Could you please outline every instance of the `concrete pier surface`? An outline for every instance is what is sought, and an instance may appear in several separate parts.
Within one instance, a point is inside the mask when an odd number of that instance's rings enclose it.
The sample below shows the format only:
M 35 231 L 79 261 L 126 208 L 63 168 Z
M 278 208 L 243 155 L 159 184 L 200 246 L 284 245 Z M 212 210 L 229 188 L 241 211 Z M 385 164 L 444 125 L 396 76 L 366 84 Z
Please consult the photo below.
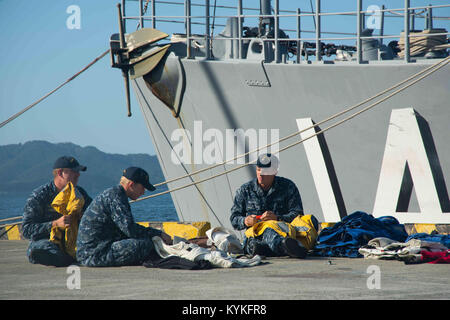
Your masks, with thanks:
M 433 299 L 446 300 L 450 298 L 450 266 L 446 264 L 424 264 L 407 265 L 399 261 L 374 260 L 364 259 L 308 257 L 304 260 L 288 258 L 266 258 L 263 265 L 245 268 L 197 270 L 174 270 L 147 268 L 140 266 L 109 268 L 94 268 L 80 267 L 72 269 L 29 264 L 26 254 L 28 241 L 20 240 L 2 240 L 0 244 L 0 299 L 15 299 L 24 300 L 47 299 L 82 300 L 86 299 L 103 300 L 117 299 L 138 300 L 265 300 L 333 299 L 346 300 L 361 299 L 365 300 L 382 299 Z M 79 282 L 75 282 L 75 274 L 79 275 Z

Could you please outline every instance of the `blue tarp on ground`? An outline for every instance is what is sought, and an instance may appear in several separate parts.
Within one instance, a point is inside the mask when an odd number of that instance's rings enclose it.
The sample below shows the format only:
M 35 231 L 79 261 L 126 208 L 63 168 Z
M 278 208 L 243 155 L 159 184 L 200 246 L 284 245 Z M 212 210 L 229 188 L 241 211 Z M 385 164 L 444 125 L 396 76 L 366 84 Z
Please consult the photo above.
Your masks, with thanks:
M 363 256 L 357 251 L 360 247 L 367 244 L 369 240 L 379 237 L 385 237 L 399 242 L 403 242 L 407 239 L 408 235 L 403 225 L 399 223 L 395 217 L 387 216 L 376 218 L 364 212 L 357 211 L 345 217 L 339 222 L 332 227 L 326 228 L 321 231 L 318 237 L 314 253 L 320 256 L 350 257 L 354 258 Z

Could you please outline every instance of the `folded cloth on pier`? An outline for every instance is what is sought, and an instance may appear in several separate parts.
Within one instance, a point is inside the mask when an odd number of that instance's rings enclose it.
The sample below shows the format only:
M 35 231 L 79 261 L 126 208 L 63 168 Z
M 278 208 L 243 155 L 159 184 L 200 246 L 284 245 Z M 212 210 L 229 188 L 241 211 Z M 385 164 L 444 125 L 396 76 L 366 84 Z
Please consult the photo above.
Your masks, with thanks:
M 384 259 L 406 261 L 415 261 L 421 257 L 422 252 L 427 252 L 431 253 L 438 252 L 446 252 L 448 248 L 438 242 L 434 242 L 424 241 L 416 239 L 412 239 L 404 243 L 399 242 L 386 238 L 381 237 L 370 240 L 367 245 L 363 246 L 358 250 L 365 258 L 372 259 Z
M 236 254 L 243 253 L 243 248 L 240 242 L 237 238 L 235 234 L 231 231 L 223 227 L 216 227 L 208 230 L 206 234 L 211 243 L 212 243 L 220 250 L 225 252 L 230 253 Z
M 345 217 L 333 226 L 322 230 L 317 239 L 314 255 L 325 256 L 350 257 L 354 258 L 363 256 L 358 251 L 359 248 L 365 245 L 371 240 L 378 237 L 382 237 L 394 240 L 400 242 L 404 242 L 408 235 L 403 225 L 399 223 L 395 217 L 387 216 L 376 218 L 364 212 L 358 211 Z
M 244 258 L 240 258 L 238 259 L 234 258 L 225 252 L 220 250 L 212 250 L 205 248 L 203 248 L 193 243 L 187 243 L 182 241 L 172 245 L 166 245 L 160 237 L 156 236 L 152 238 L 154 245 L 156 251 L 160 257 L 165 258 L 172 256 L 177 256 L 194 262 L 202 260 L 209 261 L 214 267 L 225 268 L 248 267 L 259 265 L 261 262 L 261 257 L 257 255 L 250 259 Z
M 188 260 L 184 258 L 177 256 L 169 256 L 165 258 L 160 257 L 157 252 L 153 251 L 148 257 L 146 261 L 144 261 L 143 266 L 150 268 L 173 269 L 196 270 L 212 269 L 212 266 L 210 262 L 205 260 L 193 261 Z

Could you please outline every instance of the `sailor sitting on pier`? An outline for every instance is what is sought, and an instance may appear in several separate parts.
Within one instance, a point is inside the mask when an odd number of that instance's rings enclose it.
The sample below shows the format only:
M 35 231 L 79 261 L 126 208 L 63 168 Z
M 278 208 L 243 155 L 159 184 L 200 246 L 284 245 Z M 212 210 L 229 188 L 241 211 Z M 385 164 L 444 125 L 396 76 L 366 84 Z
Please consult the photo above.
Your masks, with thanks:
M 64 248 L 56 241 L 52 237 L 57 230 L 66 231 L 72 227 L 76 229 L 78 220 L 70 215 L 62 215 L 55 210 L 54 202 L 62 191 L 71 183 L 74 188 L 74 192 L 81 198 L 84 204 L 79 215 L 85 210 L 92 200 L 83 188 L 77 186 L 80 171 L 85 171 L 86 167 L 81 165 L 74 157 L 62 156 L 55 161 L 53 168 L 53 172 L 54 180 L 34 190 L 25 205 L 23 217 L 23 236 L 31 241 L 27 253 L 28 258 L 31 263 L 61 267 L 69 265 L 75 261 L 74 257 L 68 254 Z
M 137 167 L 128 167 L 123 173 L 120 184 L 106 190 L 95 198 L 82 217 L 78 233 L 76 257 L 79 263 L 86 266 L 95 267 L 106 267 L 132 265 L 140 265 L 147 259 L 154 247 L 152 240 L 152 236 L 160 236 L 164 242 L 171 244 L 172 240 L 169 235 L 159 230 L 139 225 L 134 221 L 128 199 L 135 200 L 145 193 L 145 189 L 152 191 L 156 188 L 150 184 L 148 175 L 146 171 Z
M 231 210 L 230 220 L 233 227 L 238 230 L 247 229 L 243 247 L 249 255 L 280 256 L 288 256 L 298 258 L 305 258 L 307 250 L 295 237 L 295 230 L 290 224 L 296 217 L 303 214 L 303 208 L 299 192 L 294 182 L 286 178 L 275 176 L 278 172 L 279 160 L 275 155 L 269 153 L 260 155 L 257 160 L 256 171 L 257 178 L 246 183 L 237 190 Z

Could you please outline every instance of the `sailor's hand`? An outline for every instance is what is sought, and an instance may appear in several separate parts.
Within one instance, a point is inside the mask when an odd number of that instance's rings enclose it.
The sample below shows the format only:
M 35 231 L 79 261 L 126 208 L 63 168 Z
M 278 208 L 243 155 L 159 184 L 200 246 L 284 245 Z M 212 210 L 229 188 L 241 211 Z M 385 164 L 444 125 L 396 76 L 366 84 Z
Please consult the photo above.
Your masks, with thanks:
M 258 222 L 258 218 L 257 220 L 256 215 L 250 215 L 245 218 L 244 223 L 247 227 L 251 227 L 252 226 Z
M 62 228 L 69 227 L 71 222 L 71 216 L 69 215 L 65 215 L 60 218 L 52 222 L 52 227 L 60 227 Z
M 262 214 L 261 219 L 262 221 L 277 220 L 278 218 L 276 214 L 274 212 L 270 211 L 266 211 Z
M 167 233 L 162 232 L 161 237 L 165 244 L 172 245 L 173 242 L 170 236 L 171 235 L 165 234 Z

